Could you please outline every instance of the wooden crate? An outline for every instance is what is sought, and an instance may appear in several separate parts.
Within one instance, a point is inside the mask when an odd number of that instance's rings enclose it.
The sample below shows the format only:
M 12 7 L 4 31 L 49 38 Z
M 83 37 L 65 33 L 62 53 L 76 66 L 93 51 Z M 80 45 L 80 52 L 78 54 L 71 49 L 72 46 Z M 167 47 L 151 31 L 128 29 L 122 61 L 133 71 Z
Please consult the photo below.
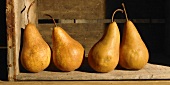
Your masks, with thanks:
M 135 14 L 129 12 L 129 17 L 133 17 L 132 14 L 135 17 L 131 20 L 136 24 L 141 35 L 144 40 L 149 47 L 149 51 L 151 52 L 150 56 L 155 56 L 149 59 L 157 61 L 155 60 L 161 61 L 159 65 L 151 63 L 148 63 L 143 69 L 134 71 L 128 70 L 116 69 L 108 73 L 97 73 L 91 69 L 87 62 L 87 55 L 90 49 L 102 36 L 106 27 L 111 21 L 111 16 L 113 11 L 117 8 L 121 8 L 121 1 L 111 0 L 63 0 L 37 0 L 35 4 L 32 7 L 30 11 L 30 21 L 36 24 L 40 32 L 47 43 L 51 46 L 53 44 L 51 43 L 52 39 L 51 36 L 53 24 L 50 18 L 43 15 L 47 13 L 53 16 L 56 20 L 58 25 L 68 32 L 68 34 L 81 43 L 85 49 L 85 55 L 84 60 L 80 68 L 75 71 L 69 72 L 61 72 L 55 68 L 53 64 L 52 64 L 45 70 L 41 72 L 37 73 L 29 73 L 24 70 L 20 64 L 19 57 L 20 52 L 22 45 L 22 28 L 24 28 L 27 23 L 26 14 L 27 16 L 27 9 L 29 5 L 33 0 L 7 0 L 6 3 L 7 30 L 8 47 L 8 78 L 10 81 L 15 80 L 142 80 L 165 79 L 170 79 L 170 66 L 163 66 L 161 62 L 167 62 L 162 59 L 169 61 L 167 57 L 166 57 L 169 52 L 165 49 L 166 53 L 162 52 L 162 50 L 159 50 L 159 54 L 156 49 L 162 49 L 166 46 L 159 46 L 160 42 L 159 41 L 165 36 L 160 35 L 155 39 L 153 35 L 147 36 L 154 31 L 154 34 L 161 31 L 155 31 L 151 28 L 157 27 L 155 26 L 161 27 L 165 27 L 165 20 L 162 13 L 157 12 L 153 12 L 159 14 L 159 18 L 155 17 L 151 18 L 150 14 L 153 7 L 147 10 L 147 7 L 150 7 L 152 0 L 148 1 L 150 4 L 141 5 L 139 6 L 144 6 L 141 12 L 135 12 L 135 8 L 137 1 L 131 2 L 126 1 L 127 5 L 127 10 L 133 10 Z M 118 12 L 115 19 L 118 24 L 120 28 L 120 32 L 122 32 L 123 24 L 125 21 L 124 16 Z M 140 10 L 141 7 L 136 7 L 137 10 Z M 132 6 L 133 9 L 128 8 L 128 6 Z M 136 15 L 139 13 L 144 13 L 140 15 Z M 144 32 L 149 29 L 152 29 L 146 32 Z M 169 39 L 163 38 L 167 41 Z M 154 44 L 150 42 L 155 41 Z M 143 0 L 141 3 L 145 3 Z M 158 6 L 156 4 L 155 8 Z M 156 1 L 159 3 L 159 0 Z M 148 16 L 147 13 L 150 13 Z M 160 32 L 164 32 L 164 30 Z M 149 39 L 153 39 L 149 41 Z

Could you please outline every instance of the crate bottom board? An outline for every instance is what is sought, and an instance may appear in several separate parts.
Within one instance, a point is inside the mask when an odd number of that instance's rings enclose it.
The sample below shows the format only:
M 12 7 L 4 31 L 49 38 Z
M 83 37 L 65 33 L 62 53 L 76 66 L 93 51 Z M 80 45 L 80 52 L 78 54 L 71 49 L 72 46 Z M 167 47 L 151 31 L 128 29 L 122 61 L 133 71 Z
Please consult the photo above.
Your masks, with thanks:
M 129 80 L 150 79 L 170 79 L 170 68 L 169 66 L 165 66 L 153 64 L 148 63 L 143 69 L 139 70 L 133 70 L 135 71 L 129 70 L 122 70 L 116 69 L 108 73 L 103 73 L 87 72 L 79 71 L 63 72 L 56 72 L 48 71 L 44 71 L 37 73 L 18 73 L 20 74 L 16 76 L 16 80 Z
M 26 81 L 12 82 L 4 81 L 0 81 L 0 85 L 169 85 L 170 81 L 164 80 L 160 80 L 162 81 L 40 81 L 42 82 L 38 81 Z

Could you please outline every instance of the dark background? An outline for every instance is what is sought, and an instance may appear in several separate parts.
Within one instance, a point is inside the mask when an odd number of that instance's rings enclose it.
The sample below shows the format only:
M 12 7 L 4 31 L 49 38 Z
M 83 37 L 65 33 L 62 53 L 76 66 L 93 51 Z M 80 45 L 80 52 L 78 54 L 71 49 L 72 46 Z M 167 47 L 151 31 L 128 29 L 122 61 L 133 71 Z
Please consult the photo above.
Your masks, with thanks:
M 125 3 L 128 14 L 129 19 L 164 19 L 166 23 L 135 23 L 136 26 L 142 38 L 146 44 L 150 53 L 150 57 L 149 62 L 152 63 L 170 66 L 170 60 L 168 55 L 169 53 L 167 52 L 170 52 L 168 47 L 170 42 L 169 40 L 170 40 L 168 36 L 168 31 L 170 32 L 168 29 L 167 31 L 169 24 L 168 24 L 170 21 L 167 20 L 170 19 L 167 11 L 169 7 L 167 3 L 170 1 L 166 0 L 106 0 L 106 19 L 107 19 L 111 18 L 112 14 L 112 13 L 117 7 L 121 7 L 121 3 L 123 2 Z M 7 47 L 7 42 L 6 23 L 6 17 L 5 13 L 6 5 L 6 0 L 0 0 L 1 5 L 0 6 L 0 47 Z M 5 48 L 0 48 L 0 80 L 7 80 L 7 49 Z M 119 28 L 123 28 L 123 23 L 118 23 L 118 25 L 121 27 Z M 126 18 L 118 15 L 117 15 L 114 17 L 124 18 L 122 19 Z M 122 29 L 120 29 L 120 30 L 122 34 Z
M 0 0 L 0 5 L 1 3 L 0 8 L 0 47 L 6 47 L 7 45 L 7 39 L 6 24 L 6 13 L 5 15 L 6 11 L 5 13 L 6 9 L 6 0 Z M 7 49 L 5 48 L 0 48 L 0 80 L 7 80 Z

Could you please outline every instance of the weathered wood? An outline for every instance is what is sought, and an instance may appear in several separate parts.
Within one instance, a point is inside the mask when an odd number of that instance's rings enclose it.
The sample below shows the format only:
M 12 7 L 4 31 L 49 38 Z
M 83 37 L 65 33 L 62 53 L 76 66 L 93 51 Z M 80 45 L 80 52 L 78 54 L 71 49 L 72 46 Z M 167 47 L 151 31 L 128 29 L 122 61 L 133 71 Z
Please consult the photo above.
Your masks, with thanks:
M 169 79 L 170 77 L 170 67 L 166 66 L 157 65 L 151 64 L 147 64 L 143 69 L 139 70 L 133 70 L 135 71 L 129 70 L 121 70 L 117 69 L 112 71 L 108 73 L 97 73 L 89 69 L 83 69 L 75 71 L 69 72 L 62 72 L 55 70 L 43 71 L 39 73 L 21 73 L 17 76 L 17 80 L 138 80 L 159 79 Z
M 93 23 L 102 23 L 100 24 L 107 23 L 111 23 L 112 20 L 110 19 L 54 19 L 59 21 L 56 23 L 90 23 L 88 24 Z M 165 20 L 166 19 L 132 19 L 130 20 L 134 23 L 142 23 L 140 24 L 144 23 L 149 24 L 153 24 L 158 23 L 160 24 L 164 23 L 162 24 L 166 23 Z M 52 20 L 51 19 L 39 19 L 39 24 L 46 24 L 53 23 Z M 115 22 L 120 23 L 125 23 L 126 21 L 126 19 L 115 19 L 114 18 Z M 49 23 L 50 20 L 52 21 L 50 22 Z
M 7 57 L 8 63 L 7 61 L 8 69 L 8 80 L 15 80 L 13 79 L 14 71 L 13 60 L 14 52 L 14 48 L 13 44 L 14 40 L 13 38 L 14 38 L 13 32 L 15 24 L 14 26 L 14 15 L 15 17 L 14 12 L 14 0 L 7 0 L 6 3 L 6 15 L 7 29 L 7 38 L 8 42 L 7 43 L 8 50 Z
M 38 0 L 38 11 L 39 11 L 38 15 L 39 19 L 42 19 L 47 18 L 43 15 L 45 14 L 49 14 L 53 16 L 54 18 L 59 19 L 104 19 L 105 17 L 105 0 L 90 0 L 92 1 L 86 0 L 58 0 L 52 1 L 42 0 Z
M 25 25 L 29 24 L 28 23 L 28 18 L 30 22 L 31 23 L 32 23 L 36 25 L 38 24 L 37 19 L 38 21 L 37 12 L 37 2 L 38 0 L 24 0 L 24 5 L 25 7 L 22 13 L 24 15 L 19 17 L 22 17 L 23 21 L 22 23 L 24 23 L 23 28 L 25 28 Z M 30 5 L 33 1 L 35 1 L 35 2 L 31 7 L 28 13 L 28 9 Z M 30 17 L 27 17 L 27 12 L 29 16 Z
M 24 16 L 21 12 L 24 8 L 24 1 L 22 0 L 14 0 L 14 4 L 13 2 L 14 6 L 14 23 L 15 25 L 13 30 L 13 34 L 14 38 L 13 37 L 14 42 L 13 40 L 14 52 L 13 58 L 14 72 L 14 79 L 17 77 L 15 76 L 19 74 L 19 58 L 20 44 L 21 33 L 21 29 L 24 24 L 25 23 L 23 23 L 25 19 L 23 19 L 23 15 Z M 18 5 L 19 4 L 21 5 Z
M 154 81 L 40 81 L 42 82 L 38 81 L 34 81 L 30 82 L 31 81 L 26 81 L 20 82 L 22 81 L 16 82 L 0 82 L 0 85 L 169 85 L 170 81 L 162 80 L 163 81 L 156 80 Z

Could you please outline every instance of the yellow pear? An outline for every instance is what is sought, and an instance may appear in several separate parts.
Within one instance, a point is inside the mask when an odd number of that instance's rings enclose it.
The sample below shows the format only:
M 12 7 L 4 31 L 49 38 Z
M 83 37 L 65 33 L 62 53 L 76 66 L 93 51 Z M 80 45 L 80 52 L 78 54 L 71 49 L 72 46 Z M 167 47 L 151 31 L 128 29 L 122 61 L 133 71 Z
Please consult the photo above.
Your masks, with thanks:
M 50 63 L 51 55 L 51 51 L 49 45 L 45 42 L 37 29 L 34 24 L 29 23 L 26 27 L 24 31 L 23 41 L 23 45 L 21 53 L 21 63 L 25 69 L 31 72 L 38 72 L 42 71 L 46 68 L 47 68 Z
M 109 72 L 113 70 L 117 66 L 119 59 L 119 54 L 120 38 L 120 34 L 117 24 L 113 19 L 114 14 L 118 11 L 122 11 L 123 13 L 123 10 L 119 9 L 117 9 L 113 14 L 112 19 L 112 23 L 109 24 L 107 31 L 103 36 L 90 50 L 88 56 L 88 62 L 89 64 L 95 71 L 100 72 Z
M 59 70 L 64 71 L 73 71 L 78 68 L 79 68 L 82 63 L 84 55 L 84 49 L 82 45 L 77 41 L 75 40 L 66 33 L 66 31 L 64 31 L 61 27 L 57 26 L 53 28 L 52 39 L 53 49 L 52 47 L 53 51 L 53 61 L 55 65 Z M 52 18 L 56 26 L 55 20 L 49 15 L 47 16 L 50 16 Z
M 119 63 L 123 68 L 127 69 L 131 69 L 136 70 L 141 69 L 147 64 L 149 57 L 148 49 L 147 48 L 136 28 L 134 24 L 129 20 L 128 20 L 126 12 L 124 5 L 125 4 L 122 4 L 124 8 L 125 13 L 127 21 L 126 22 L 124 25 L 123 35 L 122 40 L 120 47 L 120 58 Z
M 23 45 L 21 53 L 21 59 L 20 57 L 21 63 L 25 69 L 31 72 L 38 72 L 42 71 L 46 68 L 47 68 L 50 63 L 51 55 L 51 51 L 49 46 L 43 39 L 41 35 L 34 24 L 28 23 L 30 24 L 27 24 L 25 30 L 24 29 L 23 40 Z M 30 5 L 29 9 L 31 6 L 34 2 Z M 27 21 L 29 22 L 29 20 Z

